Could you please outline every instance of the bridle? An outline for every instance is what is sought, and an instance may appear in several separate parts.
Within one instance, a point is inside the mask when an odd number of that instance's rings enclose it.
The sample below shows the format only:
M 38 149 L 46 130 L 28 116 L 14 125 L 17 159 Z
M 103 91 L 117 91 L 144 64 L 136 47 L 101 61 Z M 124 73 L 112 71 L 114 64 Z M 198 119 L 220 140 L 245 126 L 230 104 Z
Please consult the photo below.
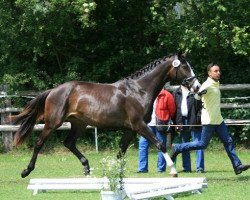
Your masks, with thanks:
M 190 87 L 191 89 L 195 81 L 192 80 L 197 78 L 195 77 L 197 76 L 193 76 L 183 79 L 182 83 L 180 84 L 186 87 L 190 90 Z M 189 84 L 190 83 L 192 84 Z
M 195 75 L 184 79 L 183 80 L 181 84 L 184 85 L 190 90 L 190 87 L 191 89 L 195 81 L 192 80 L 196 79 L 196 76 Z M 172 63 L 173 67 L 176 68 L 176 72 L 175 79 L 174 78 L 175 82 L 177 79 L 179 70 L 181 66 L 181 63 L 179 59 L 175 59 Z M 185 60 L 186 63 L 190 69 L 191 72 L 192 70 L 192 68 L 189 63 Z

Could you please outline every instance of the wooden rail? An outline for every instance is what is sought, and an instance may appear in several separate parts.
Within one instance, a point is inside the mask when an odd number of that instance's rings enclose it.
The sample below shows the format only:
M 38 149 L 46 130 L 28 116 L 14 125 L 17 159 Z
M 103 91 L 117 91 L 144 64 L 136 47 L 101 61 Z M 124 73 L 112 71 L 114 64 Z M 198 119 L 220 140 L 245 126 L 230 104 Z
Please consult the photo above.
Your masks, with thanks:
M 221 106 L 221 108 L 225 109 L 240 108 L 250 108 L 250 103 L 243 104 L 231 103 L 222 103 Z
M 223 91 L 228 90 L 226 91 L 230 91 L 245 90 L 250 90 L 250 84 L 220 84 L 220 90 Z M 176 90 L 179 86 L 174 85 L 176 86 L 172 86 L 168 87 L 171 88 L 168 90 L 172 91 Z
M 34 91 L 18 91 L 20 92 L 16 92 L 16 94 L 12 95 L 7 95 L 7 93 L 5 92 L 1 92 L 0 94 L 0 98 L 4 98 L 8 96 L 9 97 L 25 97 L 30 98 L 34 97 L 43 92 L 44 91 L 38 91 L 40 92 Z M 250 90 L 250 84 L 220 84 L 220 90 L 236 91 L 237 90 Z M 174 85 L 169 87 L 169 90 L 172 91 L 176 90 L 179 86 L 178 85 Z
M 235 90 L 250 90 L 250 84 L 221 84 L 220 86 L 220 90 L 226 90 L 230 91 Z
M 8 134 L 9 136 L 9 133 L 16 132 L 20 126 L 21 125 L 0 125 L 0 132 L 3 132 Z M 88 126 L 85 128 L 90 129 L 94 129 L 95 141 L 95 147 L 97 153 L 98 151 L 98 138 L 97 127 L 92 126 Z M 72 125 L 68 122 L 64 122 L 57 130 L 70 130 L 71 126 Z M 44 124 L 37 124 L 35 125 L 33 130 L 36 131 L 42 131 L 44 128 Z M 6 143 L 6 145 L 12 145 L 7 143 Z M 6 147 L 6 149 L 9 149 L 9 147 Z

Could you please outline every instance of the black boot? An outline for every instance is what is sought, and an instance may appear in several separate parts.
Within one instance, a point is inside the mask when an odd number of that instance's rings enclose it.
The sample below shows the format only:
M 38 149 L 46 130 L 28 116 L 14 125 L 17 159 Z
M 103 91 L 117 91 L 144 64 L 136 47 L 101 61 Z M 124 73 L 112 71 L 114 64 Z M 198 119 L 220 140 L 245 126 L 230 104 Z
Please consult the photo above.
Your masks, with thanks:
M 250 168 L 250 164 L 246 165 L 240 165 L 234 169 L 236 175 L 240 174 L 244 171 L 248 170 Z

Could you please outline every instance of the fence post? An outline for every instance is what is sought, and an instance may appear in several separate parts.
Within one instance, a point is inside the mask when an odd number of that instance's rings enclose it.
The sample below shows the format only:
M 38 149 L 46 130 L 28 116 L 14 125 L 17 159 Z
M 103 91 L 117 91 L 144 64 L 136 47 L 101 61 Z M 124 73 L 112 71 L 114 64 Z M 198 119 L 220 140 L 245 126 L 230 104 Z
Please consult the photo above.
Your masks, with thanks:
M 2 132 L 3 146 L 3 148 L 4 152 L 8 152 L 8 151 L 12 150 L 13 146 L 12 143 L 13 145 L 13 132 Z M 1 113 L 1 124 L 6 124 L 5 122 L 5 118 L 10 114 L 8 113 Z
M 13 132 L 2 132 L 3 147 L 3 151 L 6 152 L 12 150 L 13 146 Z M 6 124 L 6 117 L 11 115 L 12 114 L 5 109 L 11 107 L 11 99 L 7 98 L 4 98 L 2 106 L 3 110 L 3 112 L 1 112 L 1 123 L 2 125 Z M 5 95 L 7 90 L 7 86 L 5 85 L 1 85 L 1 94 L 4 95 Z

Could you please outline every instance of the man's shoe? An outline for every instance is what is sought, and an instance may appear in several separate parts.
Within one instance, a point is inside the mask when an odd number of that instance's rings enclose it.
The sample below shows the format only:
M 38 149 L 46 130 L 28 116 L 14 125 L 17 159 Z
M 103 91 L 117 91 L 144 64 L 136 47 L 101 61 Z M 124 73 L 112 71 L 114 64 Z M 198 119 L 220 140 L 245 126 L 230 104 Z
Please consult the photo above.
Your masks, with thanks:
M 236 175 L 240 174 L 244 171 L 248 170 L 250 168 L 250 164 L 246 165 L 239 165 L 236 169 L 235 167 L 235 171 L 234 169 Z
M 137 171 L 137 173 L 148 173 L 148 171 Z
M 196 171 L 198 172 L 196 173 L 204 173 L 206 172 L 202 169 L 200 169 Z
M 180 171 L 180 173 L 191 173 L 193 171 L 182 169 L 184 170 Z
M 175 149 L 175 147 L 173 143 L 172 146 L 170 157 L 173 162 L 177 161 L 176 160 L 176 158 L 178 154 Z

